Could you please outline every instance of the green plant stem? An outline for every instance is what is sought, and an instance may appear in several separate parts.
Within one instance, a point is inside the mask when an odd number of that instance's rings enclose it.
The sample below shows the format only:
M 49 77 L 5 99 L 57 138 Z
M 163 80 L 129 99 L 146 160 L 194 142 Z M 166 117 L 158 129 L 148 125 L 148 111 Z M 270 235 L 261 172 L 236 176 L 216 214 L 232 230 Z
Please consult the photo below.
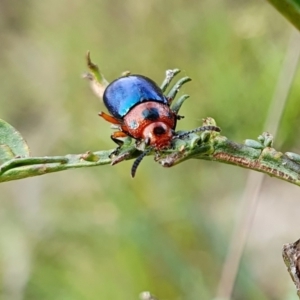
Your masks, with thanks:
M 175 150 L 167 150 L 156 153 L 155 160 L 165 167 L 171 167 L 189 159 L 202 159 L 220 162 L 258 171 L 300 186 L 300 163 L 292 160 L 286 155 L 269 146 L 258 149 L 231 141 L 215 132 L 208 138 L 194 134 L 189 135 L 184 139 L 176 141 L 174 146 Z M 52 157 L 40 157 L 18 158 L 12 159 L 1 165 L 0 170 L 0 182 L 26 178 L 70 169 L 86 167 L 93 167 L 112 163 L 114 161 L 109 157 L 113 150 L 106 151 L 88 152 L 84 154 L 71 155 Z M 120 155 L 125 157 L 119 161 L 136 158 L 137 154 L 136 148 L 132 146 L 125 146 Z M 205 138 L 207 141 L 200 140 Z
M 220 162 L 237 166 L 261 172 L 266 174 L 295 184 L 300 186 L 300 164 L 291 160 L 284 154 L 275 150 L 273 147 L 266 147 L 263 149 L 257 149 L 231 141 L 224 137 L 220 136 L 214 139 L 214 152 L 210 155 L 205 155 L 201 154 L 201 146 L 194 149 L 189 153 L 175 153 L 170 155 L 177 157 L 174 159 L 166 158 L 159 161 L 164 167 L 170 167 L 187 159 L 192 158 L 202 159 Z
M 0 182 L 2 182 L 26 178 L 65 170 L 77 168 L 97 166 L 111 163 L 109 156 L 112 150 L 108 151 L 100 151 L 92 153 L 99 159 L 95 162 L 84 159 L 85 154 L 79 154 L 75 155 L 71 154 L 65 156 L 47 157 L 39 157 L 19 158 L 13 159 L 1 165 L 0 170 Z

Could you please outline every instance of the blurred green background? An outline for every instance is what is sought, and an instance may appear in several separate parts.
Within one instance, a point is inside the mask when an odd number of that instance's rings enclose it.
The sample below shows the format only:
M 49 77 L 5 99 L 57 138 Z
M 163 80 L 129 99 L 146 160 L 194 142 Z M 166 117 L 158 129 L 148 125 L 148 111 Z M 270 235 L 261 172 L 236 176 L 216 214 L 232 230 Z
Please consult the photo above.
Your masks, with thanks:
M 187 117 L 178 123 L 178 129 L 191 129 L 200 125 L 202 118 L 212 116 L 228 138 L 240 142 L 247 138 L 255 138 L 264 131 L 263 127 L 293 27 L 267 2 L 257 0 L 239 1 L 228 0 L 174 1 L 58 0 L 47 1 L 33 0 L 0 0 L 0 117 L 16 127 L 26 139 L 34 156 L 57 155 L 113 148 L 110 125 L 97 116 L 98 111 L 105 109 L 80 75 L 87 70 L 84 57 L 87 49 L 108 80 L 113 80 L 126 70 L 145 75 L 161 84 L 166 69 L 179 68 L 194 80 L 181 90 L 191 96 L 180 112 Z M 69 171 L 2 184 L 0 188 L 0 292 L 3 299 L 67 299 L 137 299 L 140 292 L 149 290 L 161 299 L 211 299 L 215 296 L 234 223 L 238 213 L 247 177 L 250 171 L 231 166 L 198 160 L 186 162 L 172 169 L 164 169 L 148 157 L 143 161 L 134 180 L 130 176 L 131 161 L 119 165 Z M 295 290 L 281 258 L 281 244 L 294 241 L 300 237 L 299 188 L 272 178 L 265 178 L 253 226 L 246 247 L 232 299 L 297 299 Z M 300 111 L 299 107 L 300 77 L 297 73 L 274 146 L 283 151 L 300 152 Z

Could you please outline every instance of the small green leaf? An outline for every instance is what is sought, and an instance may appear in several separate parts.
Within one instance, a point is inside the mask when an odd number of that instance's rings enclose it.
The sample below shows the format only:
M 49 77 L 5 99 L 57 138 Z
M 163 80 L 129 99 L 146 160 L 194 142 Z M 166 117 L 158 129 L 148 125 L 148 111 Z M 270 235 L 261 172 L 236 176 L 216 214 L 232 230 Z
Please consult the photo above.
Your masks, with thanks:
M 263 149 L 264 147 L 264 145 L 259 141 L 254 140 L 250 139 L 246 139 L 244 143 L 246 146 L 256 149 Z
M 13 127 L 9 124 L 3 120 L 0 119 L 0 164 L 16 157 L 28 157 L 29 155 L 29 148 L 27 144 L 19 132 Z

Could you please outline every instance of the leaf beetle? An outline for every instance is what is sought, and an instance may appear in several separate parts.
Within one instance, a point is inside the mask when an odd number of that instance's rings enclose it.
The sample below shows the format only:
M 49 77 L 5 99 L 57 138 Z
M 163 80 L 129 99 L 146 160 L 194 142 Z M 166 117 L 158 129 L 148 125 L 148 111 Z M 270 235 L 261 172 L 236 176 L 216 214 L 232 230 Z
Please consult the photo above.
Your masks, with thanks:
M 123 141 L 119 138 L 130 137 L 135 139 L 137 144 L 144 141 L 146 148 L 134 162 L 131 171 L 132 178 L 134 177 L 138 166 L 144 157 L 152 150 L 159 151 L 170 147 L 173 139 L 181 137 L 193 132 L 210 130 L 215 131 L 220 131 L 219 127 L 213 126 L 203 126 L 191 131 L 188 131 L 183 134 L 176 134 L 175 130 L 177 121 L 184 117 L 178 115 L 179 108 L 183 102 L 188 96 L 184 94 L 179 100 L 175 108 L 170 107 L 180 87 L 185 83 L 191 80 L 189 77 L 184 77 L 176 83 L 166 97 L 163 93 L 169 85 L 174 76 L 179 72 L 178 68 L 174 70 L 168 70 L 166 78 L 161 87 L 160 87 L 151 79 L 145 76 L 128 73 L 110 83 L 106 88 L 103 95 L 103 101 L 109 113 L 101 112 L 98 114 L 105 120 L 117 126 L 118 130 L 111 135 L 112 140 L 122 147 Z

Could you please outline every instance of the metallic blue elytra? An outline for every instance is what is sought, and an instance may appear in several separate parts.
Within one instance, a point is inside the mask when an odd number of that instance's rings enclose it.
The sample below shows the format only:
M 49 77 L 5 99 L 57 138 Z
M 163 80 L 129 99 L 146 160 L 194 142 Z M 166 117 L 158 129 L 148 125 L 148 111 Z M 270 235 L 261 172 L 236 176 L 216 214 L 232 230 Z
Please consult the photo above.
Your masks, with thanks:
M 144 76 L 140 75 L 129 75 L 117 79 L 108 85 L 105 91 L 103 96 L 103 100 L 105 105 L 109 111 L 114 117 L 118 119 L 122 119 L 133 107 L 140 103 L 149 101 L 160 102 L 158 103 L 168 104 L 168 99 L 164 96 L 162 91 L 153 80 Z

